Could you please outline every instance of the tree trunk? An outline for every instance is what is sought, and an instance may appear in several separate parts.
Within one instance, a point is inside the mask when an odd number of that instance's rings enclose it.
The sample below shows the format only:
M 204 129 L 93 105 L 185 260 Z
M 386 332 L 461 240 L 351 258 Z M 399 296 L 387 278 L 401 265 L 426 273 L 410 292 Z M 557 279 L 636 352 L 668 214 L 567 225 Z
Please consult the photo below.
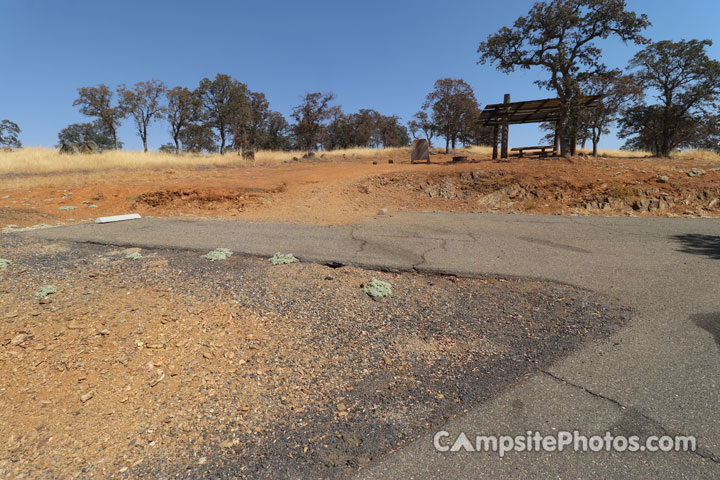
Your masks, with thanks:
M 596 157 L 598 156 L 598 140 L 600 139 L 593 138 L 593 150 L 592 154 L 595 158 Z
M 446 137 L 446 144 L 445 153 L 449 153 L 449 137 Z
M 175 153 L 178 154 L 180 153 L 180 149 L 178 137 L 177 135 L 173 137 L 173 138 L 175 145 Z

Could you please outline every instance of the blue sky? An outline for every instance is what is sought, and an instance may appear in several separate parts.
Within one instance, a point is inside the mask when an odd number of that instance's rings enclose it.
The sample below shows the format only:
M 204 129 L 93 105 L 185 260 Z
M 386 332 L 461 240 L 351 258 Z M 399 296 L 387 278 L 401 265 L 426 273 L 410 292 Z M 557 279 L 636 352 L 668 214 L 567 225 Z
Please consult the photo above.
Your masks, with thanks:
M 28 146 L 50 146 L 56 144 L 58 131 L 71 123 L 89 121 L 72 106 L 78 87 L 105 83 L 112 87 L 157 78 L 172 86 L 195 87 L 200 79 L 223 72 L 266 94 L 272 107 L 287 116 L 305 91 L 333 91 L 346 113 L 367 107 L 408 120 L 417 110 L 436 79 L 445 77 L 464 78 L 473 88 L 481 104 L 501 102 L 504 93 L 511 93 L 514 100 L 550 97 L 551 93 L 539 90 L 532 82 L 545 74 L 537 69 L 508 75 L 497 73 L 491 65 L 476 65 L 478 43 L 529 10 L 532 0 L 486 1 L 318 1 L 165 1 L 155 0 L 110 2 L 94 0 L 0 0 L 0 118 L 15 121 L 22 129 L 21 141 Z M 720 15 L 720 2 L 709 0 L 668 1 L 628 0 L 629 9 L 648 14 L 653 25 L 645 34 L 653 39 L 712 38 Z M 638 47 L 615 41 L 602 42 L 606 64 L 623 67 Z M 541 135 L 535 126 L 512 126 L 510 144 L 535 144 Z M 170 141 L 165 123 L 154 124 L 148 136 L 151 149 Z M 127 149 L 142 148 L 129 119 L 118 132 Z M 601 141 L 601 148 L 617 148 L 622 142 L 611 136 Z M 720 59 L 720 43 L 710 49 L 711 57 Z

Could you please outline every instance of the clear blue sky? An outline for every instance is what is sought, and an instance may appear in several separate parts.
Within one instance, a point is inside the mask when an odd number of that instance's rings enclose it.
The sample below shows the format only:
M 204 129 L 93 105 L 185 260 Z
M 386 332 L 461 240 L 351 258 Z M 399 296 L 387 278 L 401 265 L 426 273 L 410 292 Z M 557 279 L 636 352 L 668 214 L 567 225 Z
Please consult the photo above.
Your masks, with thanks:
M 545 73 L 536 70 L 508 75 L 497 73 L 492 66 L 476 65 L 478 43 L 529 10 L 532 0 L 484 1 L 315 1 L 198 1 L 0 0 L 0 118 L 15 121 L 22 129 L 21 141 L 27 146 L 50 146 L 56 144 L 58 131 L 71 123 L 89 121 L 72 106 L 78 87 L 104 83 L 112 87 L 157 78 L 172 86 L 195 87 L 200 79 L 224 72 L 266 94 L 273 108 L 287 116 L 305 91 L 333 91 L 346 113 L 368 107 L 409 120 L 439 77 L 463 78 L 471 84 L 481 104 L 500 102 L 507 91 L 516 100 L 554 96 L 531 83 Z M 654 25 L 645 33 L 653 39 L 712 38 L 720 15 L 720 3 L 715 0 L 628 0 L 630 9 L 647 14 Z M 602 44 L 607 65 L 624 66 L 637 47 L 610 40 Z M 515 145 L 536 143 L 541 135 L 535 126 L 512 126 L 510 140 Z M 142 148 L 129 119 L 124 122 L 119 134 L 128 149 Z M 170 140 L 165 123 L 157 123 L 148 134 L 152 149 Z M 614 149 L 622 143 L 612 136 L 603 141 L 601 147 Z M 720 43 L 711 48 L 711 57 L 720 59 Z

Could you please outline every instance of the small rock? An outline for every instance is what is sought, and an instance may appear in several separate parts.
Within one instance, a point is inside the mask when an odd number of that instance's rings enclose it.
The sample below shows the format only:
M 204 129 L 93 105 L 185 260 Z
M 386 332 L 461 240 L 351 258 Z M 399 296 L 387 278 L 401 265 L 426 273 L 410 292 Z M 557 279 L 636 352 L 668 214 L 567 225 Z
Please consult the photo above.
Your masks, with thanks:
M 150 388 L 155 386 L 159 383 L 165 378 L 165 374 L 163 370 L 158 369 L 156 374 L 150 379 L 149 384 Z
M 201 465 L 205 465 L 207 461 L 207 458 L 203 456 L 198 460 L 198 464 Z
M 378 161 L 373 161 L 372 164 L 374 165 L 378 165 Z
M 690 177 L 697 177 L 702 176 L 706 174 L 705 170 L 697 168 L 693 168 L 689 170 L 685 173 Z
M 669 179 L 669 177 L 665 175 L 659 175 L 657 178 L 657 182 L 660 183 L 667 183 Z
M 80 397 L 81 402 L 84 403 L 85 403 L 94 397 L 94 392 L 88 392 Z
M 21 345 L 26 342 L 29 338 L 29 335 L 25 334 L 26 333 L 22 333 L 17 335 L 10 341 L 11 345 L 15 345 L 16 346 Z
M 378 211 L 378 215 L 386 215 L 388 211 L 387 208 L 382 208 Z
M 53 285 L 47 285 L 45 286 L 44 286 L 37 292 L 35 294 L 36 297 L 44 297 L 48 295 L 53 294 L 57 292 L 57 288 Z

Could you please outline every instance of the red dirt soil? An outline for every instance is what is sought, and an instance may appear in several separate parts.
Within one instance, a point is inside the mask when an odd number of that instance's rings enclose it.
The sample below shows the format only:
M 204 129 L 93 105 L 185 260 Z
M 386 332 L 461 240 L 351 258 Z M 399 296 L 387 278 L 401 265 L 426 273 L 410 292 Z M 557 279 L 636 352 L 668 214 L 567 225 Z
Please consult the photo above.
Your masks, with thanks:
M 0 178 L 0 227 L 20 228 L 42 223 L 51 225 L 94 221 L 95 217 L 136 212 L 144 216 L 164 217 L 178 215 L 317 224 L 338 224 L 351 223 L 376 214 L 380 208 L 396 211 L 508 212 L 539 214 L 668 216 L 720 216 L 720 173 L 715 162 L 707 160 L 679 159 L 578 157 L 571 159 L 512 158 L 508 161 L 493 161 L 487 157 L 470 155 L 467 163 L 451 163 L 452 154 L 432 155 L 432 165 L 411 164 L 405 152 L 388 154 L 379 151 L 375 160 L 353 160 L 340 162 L 290 163 L 268 166 L 199 167 L 190 169 L 154 170 L 132 172 L 118 171 L 116 181 L 99 181 L 92 173 L 80 172 L 71 174 Z M 706 174 L 690 177 L 686 172 L 692 168 L 702 168 Z M 77 207 L 67 211 L 59 207 Z

